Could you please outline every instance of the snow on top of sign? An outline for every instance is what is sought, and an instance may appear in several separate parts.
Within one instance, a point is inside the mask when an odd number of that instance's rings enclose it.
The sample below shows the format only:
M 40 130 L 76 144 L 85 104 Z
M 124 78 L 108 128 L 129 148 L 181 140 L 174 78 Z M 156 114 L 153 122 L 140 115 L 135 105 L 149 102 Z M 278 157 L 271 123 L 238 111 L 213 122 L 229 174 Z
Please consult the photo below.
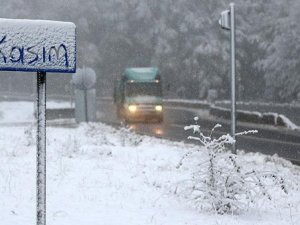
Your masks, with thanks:
M 39 20 L 21 19 L 14 19 L 0 18 L 0 23 L 6 23 L 15 24 L 26 25 L 30 24 L 37 25 L 45 25 L 49 26 L 62 27 L 66 28 L 67 27 L 71 27 L 75 28 L 76 26 L 74 23 L 70 22 L 57 21 L 49 20 Z
M 0 19 L 0 70 L 17 70 L 26 71 L 30 70 L 39 71 L 74 72 L 76 65 L 76 31 L 75 33 L 76 27 L 74 23 L 42 20 Z
M 135 72 L 142 73 L 152 73 L 157 69 L 150 67 L 141 67 L 139 68 L 131 68 L 129 69 Z

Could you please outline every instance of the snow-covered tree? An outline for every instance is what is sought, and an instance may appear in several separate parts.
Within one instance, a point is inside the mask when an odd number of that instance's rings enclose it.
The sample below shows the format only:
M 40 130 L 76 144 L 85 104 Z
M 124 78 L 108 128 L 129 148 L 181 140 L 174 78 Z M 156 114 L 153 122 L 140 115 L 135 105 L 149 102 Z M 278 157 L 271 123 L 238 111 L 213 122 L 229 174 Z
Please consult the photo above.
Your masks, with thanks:
M 203 98 L 207 97 L 207 91 L 212 88 L 219 90 L 221 98 L 227 98 L 230 92 L 229 63 L 230 54 L 229 49 L 229 33 L 220 29 L 218 22 L 220 12 L 227 8 L 230 1 L 206 0 L 201 1 L 193 0 L 130 0 L 126 1 L 118 0 L 101 1 L 83 0 L 66 1 L 56 0 L 51 1 L 41 0 L 33 0 L 29 2 L 22 0 L 12 0 L 8 2 L 0 0 L 1 6 L 0 10 L 2 17 L 14 18 L 45 19 L 69 21 L 74 22 L 77 26 L 78 67 L 85 65 L 96 69 L 96 73 L 102 76 L 97 86 L 99 94 L 104 90 L 109 91 L 115 79 L 126 67 L 135 66 L 158 66 L 161 70 L 164 83 L 171 86 L 170 90 L 175 96 L 177 89 L 186 88 L 185 96 L 189 98 L 196 96 Z M 300 9 L 299 0 L 266 0 L 262 1 L 244 0 L 236 0 L 237 46 L 237 75 L 241 100 L 253 99 L 261 100 L 264 92 L 265 99 L 278 100 L 294 100 L 300 91 L 300 81 L 298 74 L 300 69 L 298 57 L 300 52 L 299 25 L 298 21 Z

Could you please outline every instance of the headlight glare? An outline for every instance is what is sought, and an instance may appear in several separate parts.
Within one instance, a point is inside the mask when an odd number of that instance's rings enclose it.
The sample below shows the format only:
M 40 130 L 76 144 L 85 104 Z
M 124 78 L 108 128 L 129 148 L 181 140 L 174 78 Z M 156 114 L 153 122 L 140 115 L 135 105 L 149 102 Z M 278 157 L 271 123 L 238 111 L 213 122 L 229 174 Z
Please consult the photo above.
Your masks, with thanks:
M 132 113 L 136 112 L 137 110 L 137 106 L 135 105 L 129 105 L 128 108 L 128 110 Z
M 156 105 L 155 108 L 155 110 L 159 112 L 162 111 L 162 106 L 160 105 Z

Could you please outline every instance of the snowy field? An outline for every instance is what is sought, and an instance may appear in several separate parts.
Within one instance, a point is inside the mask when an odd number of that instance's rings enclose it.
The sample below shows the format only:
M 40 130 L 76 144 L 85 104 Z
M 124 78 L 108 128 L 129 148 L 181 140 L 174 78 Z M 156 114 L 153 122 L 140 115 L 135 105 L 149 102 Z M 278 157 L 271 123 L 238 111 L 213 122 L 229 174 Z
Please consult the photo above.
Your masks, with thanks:
M 178 164 L 185 153 L 198 149 L 200 147 L 181 143 L 176 143 L 159 139 L 135 135 L 125 129 L 118 130 L 99 123 L 82 124 L 75 128 L 54 127 L 48 126 L 47 131 L 47 224 L 52 225 L 188 225 L 300 225 L 300 168 L 291 164 L 283 159 L 256 154 L 241 154 L 247 163 L 245 167 L 265 171 L 272 172 L 284 177 L 289 194 L 279 192 L 271 186 L 269 190 L 273 197 L 270 201 L 262 199 L 241 212 L 232 214 L 218 215 L 212 211 L 202 210 L 196 205 L 191 193 L 186 192 L 188 180 L 192 179 L 197 164 L 206 153 L 203 148 L 196 157 L 191 157 L 184 162 L 183 166 L 177 169 Z M 33 104 L 26 102 L 0 102 L 0 225 L 27 225 L 35 223 L 35 181 L 36 161 L 35 128 L 33 114 Z M 57 104 L 49 102 L 50 107 Z

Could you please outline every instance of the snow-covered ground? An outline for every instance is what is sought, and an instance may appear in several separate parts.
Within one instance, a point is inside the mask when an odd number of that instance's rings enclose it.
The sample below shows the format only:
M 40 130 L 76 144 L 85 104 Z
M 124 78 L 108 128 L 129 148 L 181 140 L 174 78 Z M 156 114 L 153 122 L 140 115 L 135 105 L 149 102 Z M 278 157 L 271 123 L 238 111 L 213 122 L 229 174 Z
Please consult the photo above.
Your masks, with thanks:
M 274 197 L 271 201 L 262 201 L 243 212 L 233 215 L 221 215 L 197 209 L 188 193 L 183 193 L 177 190 L 184 190 L 187 180 L 191 179 L 196 161 L 201 158 L 201 152 L 197 157 L 186 161 L 180 169 L 175 169 L 182 156 L 186 153 L 200 147 L 148 137 L 135 135 L 124 129 L 118 130 L 99 123 L 82 124 L 75 128 L 53 127 L 47 127 L 47 224 L 60 225 L 101 225 L 200 225 L 295 225 L 300 224 L 300 168 L 276 157 L 271 157 L 258 154 L 245 154 L 241 156 L 247 161 L 247 167 L 279 174 L 285 178 L 289 194 L 279 193 L 272 193 Z M 0 225 L 27 225 L 35 223 L 35 192 L 36 188 L 35 179 L 35 163 L 36 159 L 35 132 L 33 113 L 33 104 L 28 102 L 0 102 Z

